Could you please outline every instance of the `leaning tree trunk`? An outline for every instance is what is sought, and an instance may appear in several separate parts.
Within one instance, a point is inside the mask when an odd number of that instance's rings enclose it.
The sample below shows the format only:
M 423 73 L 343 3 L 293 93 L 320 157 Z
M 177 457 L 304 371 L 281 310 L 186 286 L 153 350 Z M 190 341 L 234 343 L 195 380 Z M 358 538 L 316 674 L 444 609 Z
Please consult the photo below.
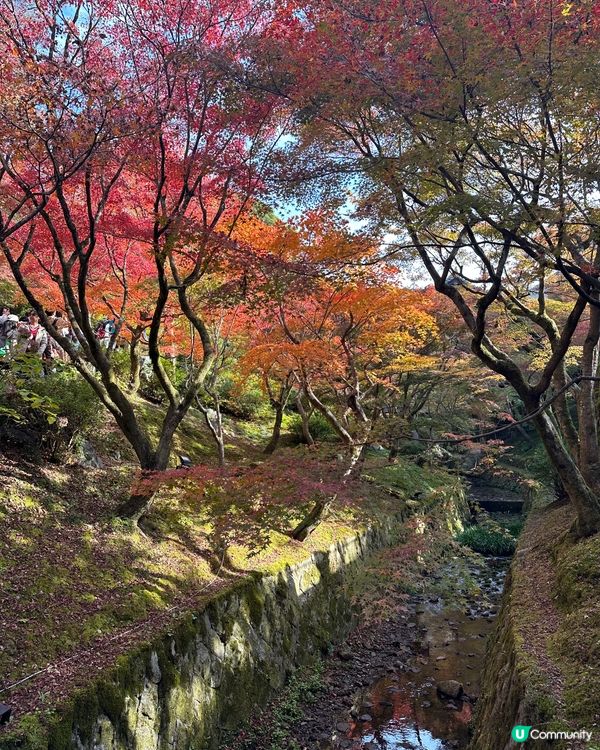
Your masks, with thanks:
M 116 513 L 119 518 L 131 521 L 137 526 L 142 519 L 149 511 L 155 499 L 158 489 L 156 482 L 156 473 L 166 469 L 168 460 L 160 463 L 155 457 L 149 464 L 142 469 L 137 483 L 128 498 L 121 503 L 118 507 Z
M 291 535 L 292 538 L 299 541 L 305 541 L 308 537 L 318 526 L 323 520 L 332 504 L 336 500 L 336 495 L 332 497 L 318 500 L 303 520 L 296 526 Z
M 143 489 L 142 488 L 146 482 L 151 483 L 152 472 L 142 472 L 137 490 L 133 491 L 129 497 L 118 506 L 117 511 L 117 517 L 128 520 L 137 525 L 143 516 L 147 513 L 151 506 L 157 490 Z
M 318 526 L 323 521 L 336 498 L 337 494 L 330 497 L 317 500 L 311 509 L 302 521 L 296 526 L 291 535 L 292 538 L 303 542 Z M 348 463 L 343 475 L 342 484 L 345 484 L 351 477 L 355 475 L 356 469 L 363 454 L 363 446 L 354 444 L 350 448 L 350 455 Z
M 534 422 L 550 460 L 577 515 L 576 522 L 574 530 L 578 536 L 588 536 L 600 530 L 600 499 L 587 483 L 577 465 L 563 442 L 550 414 L 546 410 L 534 417 Z
M 220 400 L 217 394 L 207 389 L 207 393 L 211 396 L 214 405 L 215 419 L 211 419 L 210 410 L 201 400 L 199 396 L 196 397 L 196 405 L 203 415 L 207 426 L 216 445 L 217 449 L 218 463 L 220 467 L 224 467 L 226 463 L 225 454 L 224 433 L 222 415 L 220 407 Z
M 558 397 L 553 406 L 553 413 L 555 415 L 566 445 L 572 457 L 577 460 L 580 447 L 579 444 L 579 437 L 570 412 L 567 397 L 567 391 Z M 553 379 L 553 385 L 558 393 L 565 388 L 567 380 L 565 366 L 562 365 L 558 367 Z
M 138 483 L 127 500 L 123 501 L 117 509 L 117 515 L 122 518 L 134 521 L 137 525 L 150 510 L 157 494 L 158 486 L 156 479 L 157 473 L 165 471 L 168 466 L 174 434 L 185 414 L 176 407 L 169 407 L 164 422 L 158 445 L 154 451 L 147 448 L 143 453 L 137 451 L 140 462 L 141 472 Z
M 264 448 L 263 453 L 269 455 L 275 452 L 278 446 L 281 436 L 281 429 L 283 420 L 284 404 L 280 401 L 273 401 L 271 405 L 275 410 L 275 419 L 271 437 L 268 444 Z

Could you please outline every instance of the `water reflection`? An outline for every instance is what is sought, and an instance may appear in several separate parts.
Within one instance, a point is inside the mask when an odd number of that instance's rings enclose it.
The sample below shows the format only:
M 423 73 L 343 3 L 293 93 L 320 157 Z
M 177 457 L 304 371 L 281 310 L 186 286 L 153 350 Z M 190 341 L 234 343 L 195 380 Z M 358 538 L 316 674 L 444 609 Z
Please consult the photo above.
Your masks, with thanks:
M 459 609 L 447 607 L 441 599 L 427 601 L 418 610 L 416 639 L 412 649 L 415 656 L 405 672 L 392 672 L 356 696 L 353 721 L 338 726 L 336 747 L 351 750 L 409 750 L 415 748 L 430 750 L 444 750 L 467 747 L 469 736 L 469 724 L 480 687 L 479 682 L 487 638 L 493 627 L 494 616 L 506 568 L 506 562 L 490 559 L 470 572 L 479 581 L 480 595 L 466 607 Z M 464 694 L 454 699 L 441 695 L 436 686 L 445 680 L 456 680 L 463 685 Z

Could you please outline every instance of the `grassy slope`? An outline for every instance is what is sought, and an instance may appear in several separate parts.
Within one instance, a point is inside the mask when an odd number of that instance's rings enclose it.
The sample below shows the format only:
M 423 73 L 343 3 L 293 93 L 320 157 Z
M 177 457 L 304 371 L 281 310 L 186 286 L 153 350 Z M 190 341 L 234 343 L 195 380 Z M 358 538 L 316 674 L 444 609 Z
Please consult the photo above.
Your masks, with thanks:
M 255 571 L 267 571 L 302 559 L 311 550 L 324 548 L 365 523 L 367 515 L 388 514 L 401 501 L 366 484 L 361 506 L 338 508 L 303 545 L 275 532 L 269 548 L 253 557 L 241 546 L 231 549 L 226 565 L 207 543 L 206 524 L 198 515 L 198 499 L 181 502 L 172 497 L 162 497 L 153 512 L 160 522 L 150 537 L 111 517 L 111 511 L 129 489 L 133 471 L 127 448 L 107 426 L 94 440 L 106 463 L 105 468 L 92 470 L 73 465 L 63 467 L 25 462 L 22 457 L 3 457 L 0 461 L 0 573 L 4 581 L 0 591 L 0 661 L 1 689 L 51 664 L 51 668 L 16 688 L 0 693 L 0 701 L 10 703 L 17 718 L 29 710 L 45 711 L 136 642 L 158 632 L 184 611 Z M 448 483 L 448 475 L 438 471 L 427 472 L 404 463 L 390 468 L 375 468 L 376 483 L 389 483 L 408 499 L 417 491 L 426 494 Z M 201 420 L 193 414 L 179 434 L 175 451 L 184 451 L 196 461 L 206 460 L 213 452 Z M 256 460 L 261 446 L 252 441 L 259 429 L 231 423 L 230 451 L 239 461 Z M 150 421 L 158 422 L 158 410 L 148 407 Z

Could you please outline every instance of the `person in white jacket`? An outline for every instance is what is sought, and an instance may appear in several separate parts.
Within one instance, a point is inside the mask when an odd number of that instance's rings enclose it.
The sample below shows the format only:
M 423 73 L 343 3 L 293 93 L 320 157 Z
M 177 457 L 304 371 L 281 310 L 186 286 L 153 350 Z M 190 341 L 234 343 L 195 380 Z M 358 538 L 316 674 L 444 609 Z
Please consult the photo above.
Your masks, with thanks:
M 28 313 L 28 319 L 26 323 L 21 323 L 19 327 L 19 336 L 20 340 L 19 347 L 20 351 L 27 353 L 37 354 L 40 358 L 43 358 L 49 343 L 48 334 L 46 330 L 41 326 L 38 314 L 33 310 Z

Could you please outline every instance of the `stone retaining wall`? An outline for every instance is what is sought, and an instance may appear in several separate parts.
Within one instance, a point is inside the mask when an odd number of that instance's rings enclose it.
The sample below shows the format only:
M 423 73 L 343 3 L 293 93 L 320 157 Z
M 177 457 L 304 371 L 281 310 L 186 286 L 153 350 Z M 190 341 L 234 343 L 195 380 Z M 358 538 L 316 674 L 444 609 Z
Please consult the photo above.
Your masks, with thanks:
M 512 728 L 517 725 L 535 727 L 539 729 L 559 728 L 557 707 L 553 701 L 547 675 L 536 657 L 528 651 L 529 631 L 541 629 L 547 614 L 542 600 L 538 601 L 528 594 L 536 584 L 532 577 L 532 551 L 540 544 L 531 528 L 533 520 L 551 497 L 533 489 L 527 500 L 533 511 L 525 525 L 506 582 L 502 601 L 494 632 L 490 639 L 484 666 L 481 694 L 475 713 L 474 734 L 467 750 L 515 750 L 519 748 L 541 750 L 552 747 L 558 750 L 563 746 L 540 739 L 517 744 L 511 737 Z

